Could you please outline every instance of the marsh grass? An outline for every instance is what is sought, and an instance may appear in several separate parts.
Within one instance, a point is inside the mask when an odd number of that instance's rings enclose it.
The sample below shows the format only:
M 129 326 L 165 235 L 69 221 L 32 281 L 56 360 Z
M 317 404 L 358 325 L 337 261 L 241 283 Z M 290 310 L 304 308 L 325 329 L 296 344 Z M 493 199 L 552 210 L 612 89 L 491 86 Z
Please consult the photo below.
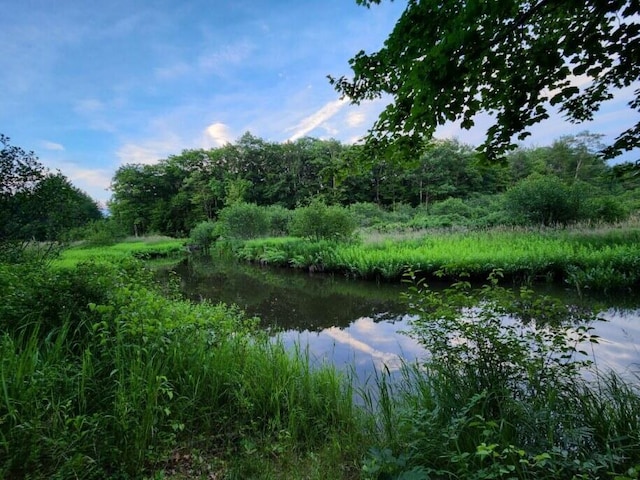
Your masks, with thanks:
M 500 228 L 478 231 L 436 231 L 408 237 L 378 237 L 360 242 L 311 242 L 293 238 L 257 239 L 246 242 L 233 250 L 237 258 L 264 264 L 287 265 L 308 270 L 339 272 L 362 278 L 396 281 L 409 269 L 431 278 L 437 273 L 447 279 L 455 279 L 463 272 L 477 279 L 484 279 L 495 269 L 500 269 L 506 279 L 522 282 L 551 281 L 568 284 L 581 290 L 590 289 L 602 291 L 630 288 L 640 282 L 640 230 L 633 228 L 609 228 L 589 229 L 582 227 L 574 230 L 546 228 L 542 229 Z
M 184 240 L 170 238 L 170 237 L 156 236 L 152 237 L 129 237 L 124 241 L 110 246 L 85 246 L 81 244 L 64 249 L 53 262 L 54 266 L 68 268 L 83 262 L 91 261 L 102 263 L 108 263 L 132 257 L 149 260 L 154 259 L 181 256 L 184 252 Z

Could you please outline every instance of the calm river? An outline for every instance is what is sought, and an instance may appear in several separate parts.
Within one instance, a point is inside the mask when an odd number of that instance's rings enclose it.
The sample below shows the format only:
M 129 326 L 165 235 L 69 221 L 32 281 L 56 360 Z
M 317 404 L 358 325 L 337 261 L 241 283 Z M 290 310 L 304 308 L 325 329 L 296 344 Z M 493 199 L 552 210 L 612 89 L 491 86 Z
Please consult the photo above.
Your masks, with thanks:
M 186 261 L 172 268 L 180 277 L 182 290 L 186 297 L 196 301 L 204 299 L 238 305 L 249 315 L 260 317 L 263 327 L 279 332 L 285 344 L 293 347 L 297 344 L 308 351 L 313 362 L 330 362 L 341 368 L 349 369 L 363 382 L 377 369 L 385 366 L 391 371 L 398 370 L 402 360 L 410 362 L 417 360 L 425 354 L 419 343 L 401 332 L 409 328 L 410 317 L 400 295 L 407 288 L 403 285 L 358 281 L 335 275 L 314 275 L 292 270 L 266 268 L 236 263 L 190 262 Z M 596 322 L 594 332 L 601 337 L 600 343 L 594 346 L 595 360 L 600 369 L 612 368 L 623 374 L 640 374 L 640 295 L 635 295 L 613 300 L 605 300 L 609 306 L 600 312 L 606 322 Z M 543 293 L 558 295 L 570 303 L 571 293 L 557 289 Z

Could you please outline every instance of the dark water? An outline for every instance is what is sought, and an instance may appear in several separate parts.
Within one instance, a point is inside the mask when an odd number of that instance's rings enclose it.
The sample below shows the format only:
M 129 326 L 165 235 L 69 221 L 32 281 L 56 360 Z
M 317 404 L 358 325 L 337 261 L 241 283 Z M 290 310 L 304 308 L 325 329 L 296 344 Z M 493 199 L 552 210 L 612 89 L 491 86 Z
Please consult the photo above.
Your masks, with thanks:
M 187 297 L 197 301 L 204 299 L 238 305 L 248 314 L 259 317 L 263 326 L 279 334 L 285 344 L 307 349 L 314 362 L 330 362 L 341 368 L 349 369 L 361 379 L 366 379 L 375 369 L 385 367 L 391 371 L 397 370 L 403 361 L 417 361 L 426 354 L 417 342 L 401 332 L 409 328 L 410 317 L 402 297 L 405 285 L 357 281 L 337 275 L 311 274 L 291 270 L 266 268 L 237 263 L 191 262 L 186 261 L 172 268 L 180 277 L 182 290 Z M 594 333 L 601 337 L 600 343 L 594 346 L 592 352 L 599 368 L 606 369 L 611 368 L 623 374 L 640 374 L 640 296 L 629 296 L 616 299 L 600 299 L 602 317 L 608 321 L 594 323 Z M 570 292 L 546 287 L 544 293 L 560 296 L 567 302 L 575 301 Z

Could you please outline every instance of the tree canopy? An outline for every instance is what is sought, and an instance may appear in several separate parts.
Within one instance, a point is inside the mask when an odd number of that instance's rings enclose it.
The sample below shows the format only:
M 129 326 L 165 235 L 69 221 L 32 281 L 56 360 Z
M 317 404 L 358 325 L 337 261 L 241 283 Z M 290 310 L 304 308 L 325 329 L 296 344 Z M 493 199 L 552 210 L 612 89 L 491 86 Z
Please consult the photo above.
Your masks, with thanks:
M 490 113 L 495 123 L 486 131 L 486 139 L 480 150 L 491 159 L 514 147 L 513 137 L 522 140 L 529 135 L 528 128 L 549 117 L 549 106 L 557 106 L 569 121 L 577 123 L 591 119 L 605 101 L 611 99 L 616 90 L 627 87 L 636 87 L 628 106 L 640 112 L 640 89 L 637 82 L 640 72 L 640 26 L 637 21 L 640 5 L 637 0 L 409 0 L 406 8 L 381 49 L 372 55 L 360 50 L 350 61 L 353 77 L 329 78 L 335 88 L 354 103 L 388 94 L 393 98 L 369 133 L 369 140 L 387 142 L 408 137 L 431 137 L 436 127 L 450 121 L 460 121 L 462 128 L 470 129 L 478 113 Z M 640 146 L 640 121 L 620 133 L 613 143 L 602 151 L 606 159 Z M 355 0 L 368 7 L 382 0 Z
M 10 144 L 10 139 L 0 133 L 0 243 L 18 240 L 57 240 L 67 231 L 103 217 L 96 203 L 85 193 L 73 186 L 66 177 L 59 172 L 53 174 L 44 167 L 33 152 L 28 152 L 19 147 Z

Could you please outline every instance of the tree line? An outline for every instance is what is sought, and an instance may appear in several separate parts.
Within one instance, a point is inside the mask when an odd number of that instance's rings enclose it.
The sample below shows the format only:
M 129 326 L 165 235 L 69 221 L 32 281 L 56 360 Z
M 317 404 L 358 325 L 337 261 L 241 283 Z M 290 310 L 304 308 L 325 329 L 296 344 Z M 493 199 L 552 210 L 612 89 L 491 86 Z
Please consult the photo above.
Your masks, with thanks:
M 390 210 L 402 206 L 418 207 L 427 211 L 439 203 L 449 199 L 459 199 L 471 202 L 481 197 L 504 195 L 518 186 L 523 192 L 519 200 L 513 192 L 510 197 L 525 205 L 532 200 L 524 190 L 527 185 L 535 190 L 544 184 L 559 203 L 558 195 L 602 200 L 603 205 L 629 211 L 637 207 L 633 192 L 639 181 L 637 164 L 625 164 L 610 166 L 598 155 L 600 136 L 585 132 L 574 136 L 562 137 L 548 146 L 517 149 L 505 156 L 502 162 L 485 163 L 473 147 L 455 140 L 430 140 L 423 143 L 418 154 L 409 154 L 401 149 L 379 151 L 360 145 L 347 145 L 334 140 L 303 138 L 293 142 L 280 143 L 270 142 L 246 132 L 236 143 L 208 150 L 199 149 L 185 150 L 151 165 L 130 164 L 120 167 L 114 175 L 112 185 L 113 196 L 109 206 L 112 218 L 130 234 L 140 235 L 152 232 L 175 236 L 186 235 L 200 222 L 216 219 L 223 208 L 241 202 L 265 206 L 277 205 L 289 209 L 310 204 L 315 199 L 330 205 L 350 205 L 370 202 Z M 554 217 L 543 217 L 542 223 L 562 220 Z

